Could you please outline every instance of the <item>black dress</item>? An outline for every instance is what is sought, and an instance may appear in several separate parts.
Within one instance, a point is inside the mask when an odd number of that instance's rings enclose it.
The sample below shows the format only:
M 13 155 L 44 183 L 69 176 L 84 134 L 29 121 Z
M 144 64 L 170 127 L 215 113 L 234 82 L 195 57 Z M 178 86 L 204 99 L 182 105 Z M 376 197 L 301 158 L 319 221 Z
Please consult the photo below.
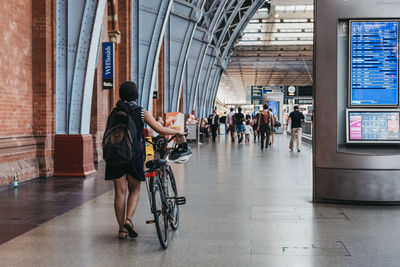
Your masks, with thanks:
M 143 139 L 142 139 L 144 127 L 144 109 L 140 107 L 132 110 L 130 114 L 135 121 L 137 129 L 138 137 L 140 137 L 140 150 L 137 156 L 136 156 L 127 164 L 123 166 L 119 166 L 117 167 L 106 164 L 105 180 L 111 180 L 119 178 L 126 174 L 128 174 L 137 180 L 141 181 L 145 181 L 144 166 L 144 161 L 145 159 L 143 149 Z M 127 104 L 132 106 L 136 104 L 129 101 Z M 116 106 L 124 104 L 122 102 L 118 102 Z

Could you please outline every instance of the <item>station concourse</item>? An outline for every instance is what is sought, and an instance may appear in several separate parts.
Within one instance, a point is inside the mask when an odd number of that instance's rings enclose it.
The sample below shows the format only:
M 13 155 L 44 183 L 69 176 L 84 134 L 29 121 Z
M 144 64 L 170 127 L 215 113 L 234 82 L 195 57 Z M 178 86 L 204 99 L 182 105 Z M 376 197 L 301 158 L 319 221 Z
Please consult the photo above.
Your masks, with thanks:
M 0 111 L 0 266 L 400 266 L 400 232 L 396 227 L 400 221 L 400 103 L 399 66 L 400 2 L 371 0 L 93 0 L 6 0 L 1 4 L 3 50 L 0 54 Z M 147 183 L 142 183 L 138 207 L 131 221 L 139 237 L 121 240 L 114 209 L 115 194 L 113 182 L 105 180 L 107 154 L 103 142 L 108 116 L 119 100 L 127 97 L 118 89 L 124 81 L 133 81 L 139 92 L 137 99 L 129 99 L 124 105 L 138 105 L 147 112 L 142 121 L 148 122 L 151 115 L 161 125 L 180 132 L 187 132 L 187 142 L 192 152 L 190 159 L 181 164 L 172 158 L 183 148 L 170 147 L 168 160 L 174 174 L 178 195 L 186 197 L 186 205 L 179 205 L 179 228 L 174 232 L 172 225 L 177 218 L 168 217 L 178 198 L 168 196 L 168 207 L 151 208 L 153 201 L 148 195 L 155 191 L 164 192 L 155 178 L 170 175 L 167 167 L 146 174 Z M 162 214 L 168 221 L 169 244 L 163 249 L 154 222 Z M 268 142 L 260 150 L 260 139 L 252 132 L 260 129 L 260 125 L 274 131 Z M 160 148 L 147 143 L 143 147 L 147 162 L 160 156 Z M 157 140 L 155 131 L 145 124 L 144 137 Z M 291 137 L 302 142 L 292 148 Z M 239 138 L 242 127 L 245 132 L 246 141 Z M 218 133 L 215 143 L 210 134 Z

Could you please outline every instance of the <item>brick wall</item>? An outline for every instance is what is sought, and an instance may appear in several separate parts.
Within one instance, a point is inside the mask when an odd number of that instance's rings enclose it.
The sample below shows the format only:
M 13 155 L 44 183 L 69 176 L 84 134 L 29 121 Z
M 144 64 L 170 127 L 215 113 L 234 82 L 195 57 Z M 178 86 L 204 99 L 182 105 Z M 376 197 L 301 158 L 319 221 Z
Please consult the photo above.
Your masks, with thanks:
M 33 85 L 32 90 L 33 120 L 33 133 L 37 141 L 37 159 L 39 162 L 39 175 L 45 177 L 53 175 L 54 171 L 54 153 L 55 99 L 55 43 L 56 38 L 55 33 L 55 1 L 51 0 L 34 0 L 34 5 L 32 11 L 32 58 L 33 66 L 32 75 Z
M 32 5 L 31 1 L 2 0 L 0 11 L 0 16 L 3 20 L 0 24 L 0 42 L 2 46 L 0 56 L 0 77 L 1 81 L 0 88 L 0 110 L 1 114 L 0 127 L 0 138 L 15 136 L 32 136 L 33 132 L 32 119 L 33 110 L 32 101 Z
M 37 141 L 34 136 L 33 127 L 33 116 L 34 112 L 33 93 L 32 59 L 33 55 L 32 48 L 32 25 L 33 21 L 32 14 L 32 1 L 23 1 L 3 0 L 0 11 L 0 16 L 2 19 L 0 26 L 0 42 L 2 45 L 0 56 L 0 80 L 2 81 L 0 85 L 0 110 L 1 114 L 0 123 L 0 185 L 9 184 L 12 180 L 14 173 L 18 173 L 21 179 L 27 179 L 32 177 L 39 176 L 39 162 L 36 158 L 37 152 Z
M 0 109 L 1 113 L 0 122 L 0 186 L 11 183 L 15 172 L 21 181 L 41 176 L 46 177 L 53 175 L 54 167 L 55 95 L 55 6 L 56 0 L 1 0 L 0 15 L 3 21 L 0 25 L 0 41 L 3 53 L 0 53 Z M 117 23 L 114 30 L 121 30 L 121 42 L 116 49 L 117 54 L 115 90 L 102 90 L 102 54 L 100 49 L 98 59 L 98 65 L 95 75 L 92 104 L 90 131 L 93 137 L 94 155 L 95 162 L 102 160 L 102 154 L 101 143 L 106 124 L 107 117 L 113 104 L 118 98 L 118 87 L 121 82 L 130 79 L 130 64 L 131 52 L 130 37 L 131 17 L 130 1 L 124 0 L 113 0 L 116 7 Z M 106 9 L 103 21 L 102 41 L 109 41 L 108 32 L 110 28 L 109 22 Z

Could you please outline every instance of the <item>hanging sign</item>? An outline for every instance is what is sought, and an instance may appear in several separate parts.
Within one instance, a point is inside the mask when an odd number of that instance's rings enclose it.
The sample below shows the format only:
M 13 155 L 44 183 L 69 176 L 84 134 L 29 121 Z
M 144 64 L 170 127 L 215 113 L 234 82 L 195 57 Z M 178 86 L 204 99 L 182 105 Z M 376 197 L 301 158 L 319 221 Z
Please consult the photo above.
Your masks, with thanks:
M 114 81 L 114 43 L 112 42 L 103 42 L 102 46 L 103 58 L 103 89 L 113 89 Z

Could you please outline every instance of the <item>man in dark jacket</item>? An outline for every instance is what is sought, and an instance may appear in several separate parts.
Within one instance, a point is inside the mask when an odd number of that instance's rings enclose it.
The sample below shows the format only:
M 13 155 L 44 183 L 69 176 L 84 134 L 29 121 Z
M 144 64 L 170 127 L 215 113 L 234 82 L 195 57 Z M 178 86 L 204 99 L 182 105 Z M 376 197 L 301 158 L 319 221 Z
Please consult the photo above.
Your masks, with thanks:
M 209 119 L 208 123 L 210 124 L 212 137 L 212 141 L 215 142 L 217 134 L 217 132 L 219 124 L 219 117 L 216 112 L 216 110 L 214 110 L 212 115 L 209 118 Z

